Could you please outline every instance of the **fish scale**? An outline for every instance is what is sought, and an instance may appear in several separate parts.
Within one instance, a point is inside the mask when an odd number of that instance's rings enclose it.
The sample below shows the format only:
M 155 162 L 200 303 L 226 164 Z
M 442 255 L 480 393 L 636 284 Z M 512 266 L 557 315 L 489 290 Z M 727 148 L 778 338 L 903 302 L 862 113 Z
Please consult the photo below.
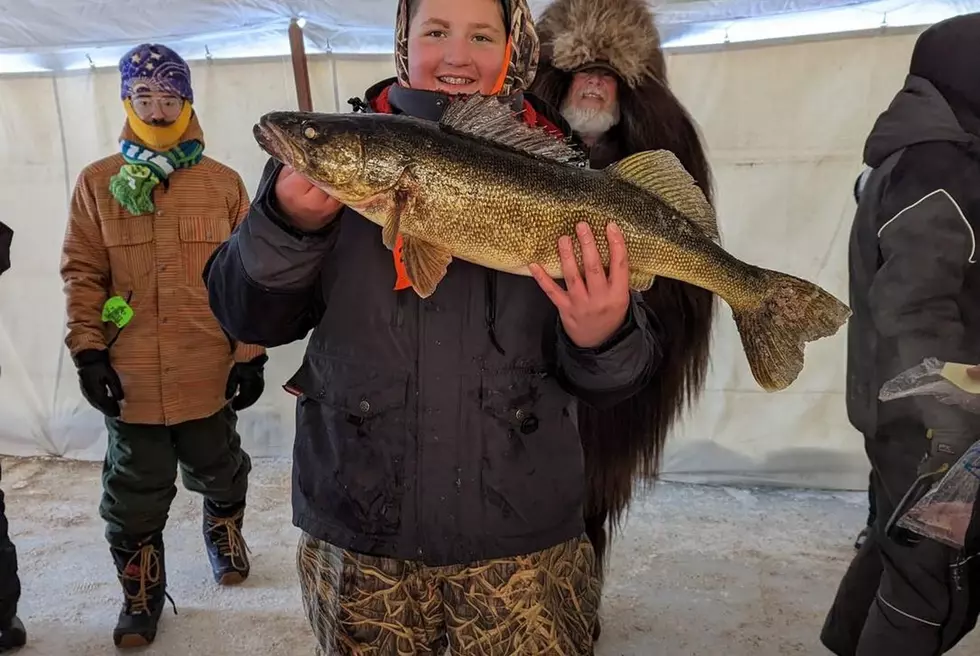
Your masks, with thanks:
M 596 246 L 604 266 L 609 267 L 609 248 L 604 236 L 607 221 L 615 220 L 625 234 L 631 272 L 639 277 L 660 275 L 681 279 L 725 295 L 724 278 L 739 274 L 726 266 L 727 276 L 713 276 L 711 281 L 697 274 L 696 262 L 704 261 L 703 234 L 654 195 L 637 196 L 635 186 L 610 178 L 601 171 L 584 171 L 557 163 L 530 159 L 517 153 L 497 153 L 466 148 L 465 138 L 450 134 L 441 155 L 414 162 L 411 173 L 423 190 L 422 204 L 400 218 L 403 233 L 424 235 L 428 242 L 449 248 L 456 256 L 484 266 L 528 276 L 527 263 L 537 262 L 555 279 L 562 276 L 556 244 L 560 235 L 574 235 L 576 222 L 587 221 L 596 237 Z M 711 253 L 726 259 L 728 264 L 740 264 L 719 248 Z M 704 266 L 701 272 L 724 271 L 716 266 Z M 472 221 L 473 216 L 493 217 L 489 220 Z M 732 293 L 745 287 L 729 287 Z M 576 255 L 581 263 L 581 254 L 576 246 Z
M 536 262 L 553 278 L 563 277 L 557 245 L 560 236 L 573 235 L 578 221 L 590 224 L 601 261 L 608 270 L 610 253 L 604 234 L 608 222 L 615 222 L 624 235 L 633 290 L 648 290 L 658 276 L 672 278 L 712 291 L 731 307 L 753 377 L 768 392 L 785 388 L 797 378 L 803 367 L 805 343 L 835 334 L 851 314 L 847 306 L 814 283 L 739 260 L 721 246 L 713 207 L 674 155 L 666 151 L 648 151 L 634 154 L 600 171 L 586 168 L 581 152 L 544 131 L 529 127 L 495 97 L 473 96 L 451 103 L 440 123 L 387 114 L 325 114 L 277 111 L 263 116 L 253 132 L 261 147 L 311 180 L 314 184 L 382 228 L 382 241 L 391 249 L 400 237 L 406 271 L 417 294 L 424 297 L 433 293 L 455 257 L 509 274 L 529 275 L 528 265 Z M 574 239 L 576 258 L 581 265 L 581 250 Z

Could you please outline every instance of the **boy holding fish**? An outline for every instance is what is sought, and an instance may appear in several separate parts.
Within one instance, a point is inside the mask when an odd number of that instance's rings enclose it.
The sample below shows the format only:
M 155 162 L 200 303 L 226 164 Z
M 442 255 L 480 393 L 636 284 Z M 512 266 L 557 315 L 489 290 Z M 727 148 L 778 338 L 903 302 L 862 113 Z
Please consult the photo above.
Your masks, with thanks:
M 658 323 L 628 282 L 629 266 L 622 233 L 613 226 L 597 237 L 585 226 L 555 243 L 566 283 L 563 288 L 537 268 L 534 280 L 457 260 L 443 269 L 410 238 L 386 233 L 275 159 L 270 161 L 246 221 L 214 255 L 206 273 L 212 308 L 224 327 L 236 338 L 270 347 L 302 339 L 312 331 L 303 363 L 286 387 L 298 397 L 294 469 L 294 523 L 303 531 L 297 555 L 304 604 L 322 654 L 437 654 L 450 644 L 454 654 L 508 656 L 553 650 L 569 656 L 591 654 L 598 601 L 598 571 L 593 547 L 583 531 L 583 454 L 574 418 L 577 402 L 606 407 L 630 397 L 654 376 L 660 359 Z M 538 65 L 538 43 L 525 0 L 401 0 L 396 24 L 396 79 L 379 82 L 367 92 L 368 111 L 439 121 L 453 96 L 482 93 L 523 112 L 524 123 L 558 135 L 570 132 L 556 111 L 525 93 Z M 436 275 L 439 289 L 413 292 Z M 600 263 L 600 249 L 613 258 L 608 274 Z

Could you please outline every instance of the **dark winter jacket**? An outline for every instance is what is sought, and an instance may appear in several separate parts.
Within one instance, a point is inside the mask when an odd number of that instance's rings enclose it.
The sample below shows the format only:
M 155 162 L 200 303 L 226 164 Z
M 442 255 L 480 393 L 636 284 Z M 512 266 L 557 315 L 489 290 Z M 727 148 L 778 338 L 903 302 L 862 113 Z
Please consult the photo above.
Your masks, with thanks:
M 853 190 L 853 194 L 855 203 L 860 203 L 860 198 L 866 184 L 868 178 L 873 169 L 869 167 L 865 167 L 855 180 Z
M 2 222 L 0 222 L 0 274 L 4 273 L 10 268 L 11 262 L 10 257 L 13 234 L 13 230 Z
M 980 104 L 952 102 L 936 88 L 956 86 L 956 68 L 930 67 L 933 38 L 920 40 L 911 70 L 933 71 L 931 80 L 912 73 L 888 109 L 878 119 L 865 145 L 865 161 L 872 169 L 864 187 L 852 229 L 849 254 L 851 319 L 849 328 L 847 403 L 850 422 L 867 436 L 896 431 L 941 431 L 963 444 L 980 437 L 976 417 L 926 396 L 880 404 L 877 397 L 883 382 L 930 357 L 961 363 L 980 363 L 980 270 L 975 265 L 978 257 L 976 239 L 980 222 L 980 139 L 963 126 L 980 114 Z M 980 78 L 971 65 L 969 82 L 980 92 Z M 980 42 L 980 30 L 972 37 Z
M 351 550 L 441 565 L 533 552 L 582 534 L 583 455 L 574 421 L 576 397 L 592 404 L 613 404 L 631 395 L 650 379 L 658 363 L 656 323 L 636 294 L 622 329 L 598 350 L 576 348 L 562 331 L 556 310 L 532 278 L 498 273 L 455 259 L 432 297 L 422 301 L 412 290 L 394 292 L 395 273 L 391 252 L 382 245 L 380 228 L 349 209 L 319 234 L 303 234 L 290 227 L 277 209 L 273 188 L 279 165 L 269 162 L 247 220 L 217 252 L 205 274 L 214 313 L 225 328 L 238 339 L 271 347 L 302 339 L 313 330 L 302 365 L 288 385 L 299 394 L 294 455 L 293 505 L 295 525 L 317 538 Z M 394 110 L 438 119 L 447 99 L 439 94 L 394 87 L 388 98 Z

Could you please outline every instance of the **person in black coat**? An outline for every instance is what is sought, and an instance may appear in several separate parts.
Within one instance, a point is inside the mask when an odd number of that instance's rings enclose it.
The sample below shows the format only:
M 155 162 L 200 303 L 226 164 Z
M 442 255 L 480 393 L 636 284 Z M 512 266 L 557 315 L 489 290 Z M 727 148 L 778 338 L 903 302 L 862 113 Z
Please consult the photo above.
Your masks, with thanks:
M 848 328 L 846 403 L 849 420 L 865 437 L 865 448 L 871 462 L 875 518 L 867 538 L 844 577 L 821 634 L 821 642 L 837 656 L 932 656 L 950 651 L 975 625 L 980 607 L 980 561 L 971 541 L 966 549 L 955 549 L 895 526 L 893 522 L 953 465 L 980 435 L 980 417 L 925 396 L 880 403 L 878 396 L 883 383 L 930 358 L 959 363 L 980 363 L 980 277 L 976 236 L 980 228 L 980 56 L 980 13 L 955 17 L 934 25 L 920 35 L 913 52 L 905 84 L 875 124 L 865 144 L 864 161 L 872 170 L 864 182 L 851 232 L 849 255 L 850 305 L 853 312 Z
M 21 621 L 17 616 L 17 607 L 21 593 L 21 585 L 17 570 L 17 562 L 16 549 L 10 538 L 3 491 L 0 489 L 0 653 L 4 653 L 26 644 L 26 632 Z M 0 276 L 10 268 L 10 252 L 13 234 L 12 229 L 0 221 Z
M 854 544 L 855 550 L 860 550 L 867 538 L 876 518 L 875 499 L 875 495 L 872 472 L 869 476 L 868 497 L 869 509 L 865 527 L 861 530 L 856 539 Z M 860 198 L 872 169 L 866 166 L 856 179 L 854 184 L 853 191 L 854 199 L 856 204 L 860 204 Z

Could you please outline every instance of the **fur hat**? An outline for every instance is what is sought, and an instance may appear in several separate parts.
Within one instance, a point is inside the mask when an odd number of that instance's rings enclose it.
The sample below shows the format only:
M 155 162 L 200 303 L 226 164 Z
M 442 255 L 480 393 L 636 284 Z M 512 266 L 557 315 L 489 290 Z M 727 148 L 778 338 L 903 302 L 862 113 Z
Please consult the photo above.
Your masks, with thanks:
M 573 72 L 596 66 L 604 66 L 613 70 L 632 88 L 636 88 L 648 77 L 664 83 L 666 75 L 665 59 L 661 47 L 661 38 L 652 12 L 644 0 L 556 0 L 541 14 L 536 27 L 543 51 L 547 51 L 553 66 L 566 72 Z

